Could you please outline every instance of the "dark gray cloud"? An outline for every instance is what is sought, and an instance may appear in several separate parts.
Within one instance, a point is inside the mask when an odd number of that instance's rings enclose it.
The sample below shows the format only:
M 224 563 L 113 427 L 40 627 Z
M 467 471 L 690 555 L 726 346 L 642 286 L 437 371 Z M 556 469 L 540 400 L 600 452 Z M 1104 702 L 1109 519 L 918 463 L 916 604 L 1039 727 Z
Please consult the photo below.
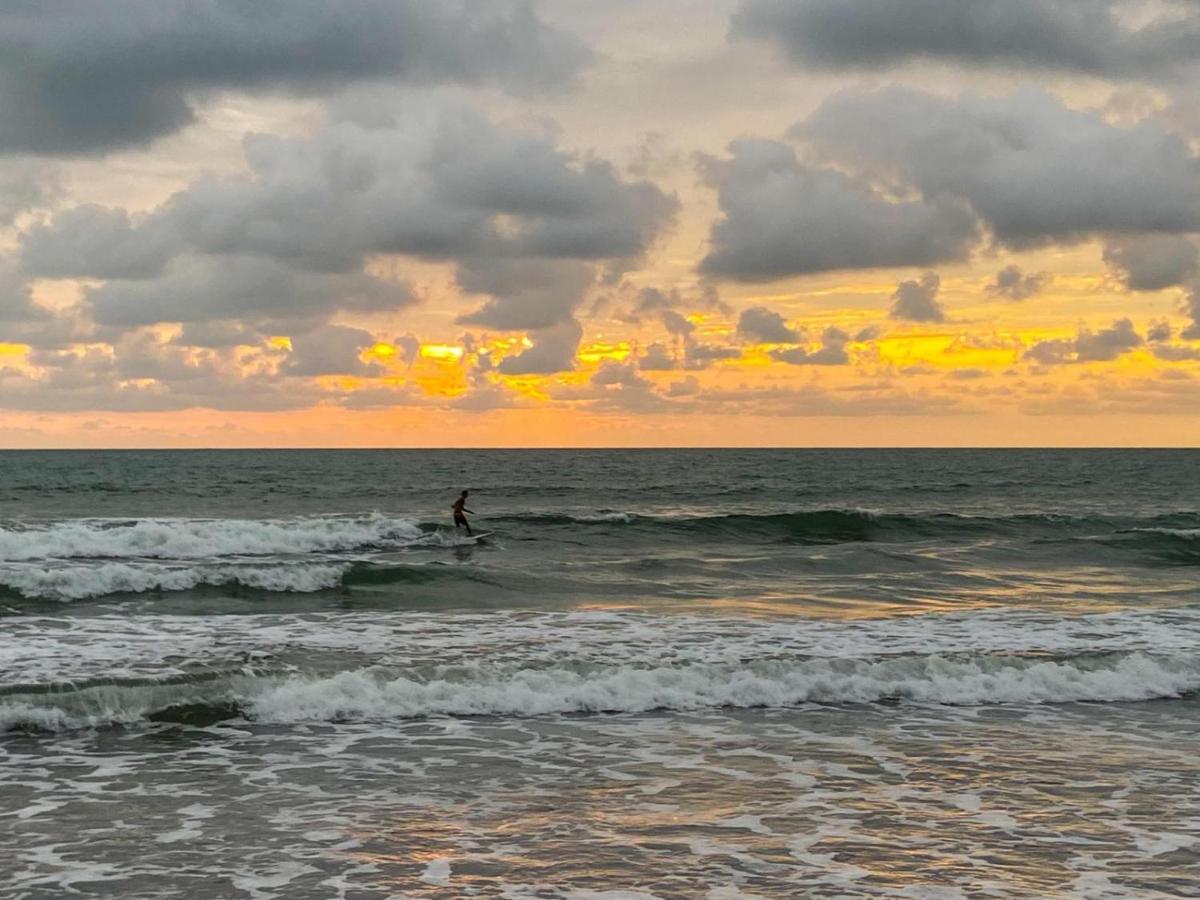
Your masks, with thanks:
M 909 280 L 900 282 L 892 296 L 893 304 L 889 312 L 890 318 L 922 322 L 941 322 L 945 320 L 945 313 L 937 298 L 940 287 L 940 278 L 935 272 L 926 272 L 917 280 Z
M 700 268 L 710 275 L 757 282 L 829 270 L 931 264 L 965 258 L 976 239 L 975 219 L 960 201 L 943 195 L 913 200 L 893 200 L 864 182 L 830 168 L 816 168 L 800 163 L 791 147 L 773 141 L 741 140 L 731 143 L 729 160 L 708 159 L 705 164 L 707 181 L 717 189 L 722 218 L 713 225 L 709 251 Z
M 1106 241 L 1103 253 L 1104 262 L 1117 273 L 1127 288 L 1132 291 L 1154 291 L 1187 284 L 1200 273 L 1200 252 L 1192 238 L 1180 235 L 1135 235 L 1114 238 Z
M 1161 344 L 1154 347 L 1152 351 L 1157 358 L 1170 362 L 1186 362 L 1200 360 L 1200 348 L 1180 345 Z
M 664 343 L 656 342 L 649 345 L 644 353 L 638 360 L 638 367 L 645 371 L 667 371 L 679 368 L 679 362 L 668 346 Z
M 26 280 L 18 270 L 13 260 L 0 258 L 0 323 L 5 323 L 6 331 L 13 323 L 45 318 L 45 313 L 33 305 L 29 286 Z M 13 340 L 6 334 L 0 334 L 0 341 Z
M 706 368 L 713 363 L 732 360 L 740 358 L 742 354 L 739 348 L 694 342 L 689 342 L 685 348 L 683 363 L 685 369 L 697 370 Z
M 637 389 L 647 389 L 651 387 L 651 382 L 638 374 L 637 367 L 631 362 L 627 363 L 605 358 L 600 364 L 590 379 L 590 384 L 595 386 L 610 387 L 614 386 L 622 388 Z
M 412 83 L 496 83 L 518 91 L 552 88 L 569 79 L 589 56 L 581 41 L 548 26 L 524 0 L 477 3 L 455 0 L 431 3 L 420 0 L 257 0 L 253 3 L 195 2 L 188 0 L 36 0 L 17 0 L 0 11 L 0 151 L 57 154 L 89 153 L 141 143 L 172 132 L 194 120 L 196 100 L 212 90 L 286 90 L 303 94 L 326 93 L 354 82 L 398 79 Z
M 55 216 L 53 224 L 36 223 L 20 235 L 22 266 L 31 276 L 48 278 L 148 278 L 158 275 L 180 246 L 179 236 L 169 227 L 136 228 L 127 210 L 87 204 L 66 209 Z
M 788 326 L 783 316 L 778 313 L 761 306 L 745 309 L 738 318 L 737 333 L 746 340 L 762 343 L 794 343 L 800 339 L 799 332 Z
M 582 329 L 577 321 L 571 320 L 531 334 L 532 346 L 518 354 L 505 357 L 496 368 L 502 374 L 513 375 L 552 374 L 574 369 L 575 358 L 582 335 Z
M 1149 342 L 1162 342 L 1169 341 L 1173 334 L 1173 330 L 1170 324 L 1165 321 L 1161 321 L 1152 324 L 1147 330 L 1145 339 Z
M 24 212 L 47 205 L 61 194 L 62 186 L 55 167 L 39 160 L 8 160 L 0 170 L 0 228 L 10 225 L 18 215 Z
M 361 329 L 335 325 L 324 325 L 304 333 L 291 337 L 292 348 L 280 369 L 282 374 L 296 376 L 345 375 L 371 376 L 383 374 L 383 368 L 375 363 L 367 363 L 360 359 L 362 352 L 376 343 L 372 335 Z
M 993 281 L 986 288 L 988 295 L 1020 301 L 1035 296 L 1046 288 L 1052 280 L 1049 273 L 1043 272 L 1025 274 L 1018 265 L 1012 264 L 1000 270 Z
M 1128 318 L 1115 321 L 1109 328 L 1095 331 L 1082 327 L 1074 338 L 1040 341 L 1025 352 L 1025 359 L 1044 365 L 1051 365 L 1075 362 L 1112 361 L 1127 352 L 1143 345 L 1144 339 L 1138 333 Z
M 635 290 L 632 305 L 621 317 L 624 321 L 638 323 L 650 316 L 660 316 L 664 311 L 679 310 L 685 308 L 728 314 L 733 310 L 721 300 L 715 286 L 711 284 L 704 284 L 699 292 L 686 294 L 677 289 L 665 291 L 655 287 L 646 287 Z
M 795 365 L 846 365 L 850 362 L 847 347 L 851 339 L 849 334 L 841 329 L 832 326 L 825 329 L 822 335 L 820 348 L 812 350 L 802 347 L 772 350 L 770 356 L 776 360 Z
M 218 349 L 242 346 L 256 346 L 273 332 L 265 324 L 252 326 L 234 319 L 184 323 L 179 333 L 173 342 L 182 346 Z M 289 322 L 286 330 L 295 334 L 296 328 L 296 321 Z
M 472 313 L 459 317 L 458 322 L 504 330 L 542 329 L 570 322 L 595 278 L 594 268 L 584 263 L 566 260 L 525 260 L 482 258 L 470 258 L 459 264 L 457 278 L 459 286 L 467 292 L 492 295 L 490 299 Z
M 1186 307 L 1193 323 L 1180 335 L 1184 338 L 1190 340 L 1200 340 L 1200 278 L 1190 286 L 1186 301 Z
M 1200 160 L 1185 141 L 1151 120 L 1124 127 L 1111 124 L 1095 113 L 1066 108 L 1059 100 L 1041 91 L 1023 90 L 1001 98 L 965 94 L 955 100 L 896 86 L 875 89 L 851 89 L 833 95 L 791 133 L 840 164 L 919 193 L 927 202 L 951 196 L 969 204 L 1000 242 L 1017 248 L 1108 233 L 1185 232 L 1200 230 Z
M 96 323 L 123 329 L 162 322 L 199 322 L 237 318 L 251 323 L 262 318 L 297 318 L 327 315 L 337 310 L 380 311 L 398 308 L 416 302 L 411 290 L 403 283 L 385 281 L 362 273 L 336 274 L 301 273 L 266 258 L 230 256 L 226 257 L 184 257 L 173 262 L 162 278 L 151 280 L 112 280 L 85 292 L 84 298 Z
M 797 65 L 838 69 L 876 69 L 918 60 L 944 61 L 963 65 L 1021 69 L 1032 68 L 1103 76 L 1140 78 L 1167 75 L 1200 60 L 1200 7 L 1190 2 L 1167 4 L 1147 21 L 1146 13 L 1156 8 L 1137 0 L 869 0 L 860 3 L 843 0 L 743 0 L 732 20 L 732 34 L 770 41 Z
M 405 122 L 371 127 L 340 121 L 310 139 L 289 139 L 261 136 L 246 141 L 248 177 L 199 180 L 136 222 L 123 210 L 86 206 L 67 210 L 23 236 L 22 262 L 33 276 L 156 280 L 143 287 L 129 282 L 101 289 L 93 298 L 112 322 L 118 305 L 125 320 L 143 322 L 147 315 L 176 315 L 179 269 L 199 266 L 186 260 L 235 256 L 258 259 L 260 269 L 276 265 L 276 277 L 300 280 L 299 269 L 316 274 L 302 278 L 320 288 L 335 272 L 358 276 L 372 255 L 398 254 L 459 263 L 458 282 L 467 291 L 490 294 L 493 298 L 464 321 L 505 329 L 543 328 L 571 318 L 597 264 L 639 257 L 674 214 L 678 203 L 648 183 L 622 181 L 611 167 L 598 160 L 575 161 L 541 134 L 499 128 L 459 103 L 420 106 Z M 225 304 L 210 300 L 195 308 L 217 318 L 233 313 Z M 269 289 L 252 307 L 270 305 L 277 291 Z M 238 268 L 237 263 L 209 262 L 215 269 Z M 312 289 L 301 285 L 299 306 Z M 145 308 L 139 313 L 131 312 L 135 300 Z M 194 310 L 183 321 L 197 321 Z
M 671 337 L 684 342 L 690 341 L 697 327 L 683 315 L 671 309 L 665 309 L 660 312 L 660 319 L 665 329 Z

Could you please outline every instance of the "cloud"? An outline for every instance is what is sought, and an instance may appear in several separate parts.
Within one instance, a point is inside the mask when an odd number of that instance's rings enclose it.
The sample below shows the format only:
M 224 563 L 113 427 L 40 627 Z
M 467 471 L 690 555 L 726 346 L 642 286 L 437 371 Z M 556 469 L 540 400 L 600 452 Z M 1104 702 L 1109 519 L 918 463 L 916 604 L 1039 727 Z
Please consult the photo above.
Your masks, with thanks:
M 45 318 L 47 314 L 33 305 L 30 288 L 24 276 L 20 273 L 12 260 L 0 258 L 0 323 L 6 323 L 6 327 L 11 327 L 11 323 L 22 322 Z M 6 334 L 2 334 L 0 341 L 13 339 Z
M 1146 334 L 1146 340 L 1150 342 L 1164 342 L 1170 340 L 1173 332 L 1170 324 L 1165 321 L 1152 323 Z
M 613 386 L 632 389 L 647 389 L 651 387 L 651 382 L 637 374 L 637 366 L 631 363 L 620 362 L 610 359 L 604 359 L 590 378 L 590 385 L 608 387 Z
M 968 204 L 1002 244 L 1018 248 L 1109 233 L 1200 231 L 1200 161 L 1185 141 L 1151 120 L 1123 127 L 1109 123 L 1095 113 L 1071 109 L 1044 92 L 1027 89 L 999 98 L 968 94 L 952 99 L 893 85 L 875 89 L 848 89 L 833 95 L 792 132 L 837 163 L 898 184 L 897 189 L 917 192 L 928 203 L 952 197 Z
M 667 309 L 660 312 L 660 318 L 664 327 L 672 337 L 685 342 L 690 341 L 697 327 L 684 316 L 673 310 Z
M 164 322 L 198 322 L 239 318 L 250 322 L 267 317 L 282 318 L 326 315 L 336 310 L 380 311 L 398 308 L 416 301 L 406 284 L 385 281 L 362 273 L 340 275 L 300 273 L 268 259 L 230 256 L 222 258 L 190 257 L 176 260 L 160 279 L 140 281 L 113 280 L 84 292 L 84 298 L 97 324 L 120 327 L 132 327 Z
M 569 321 L 531 334 L 533 345 L 517 355 L 505 357 L 496 368 L 499 372 L 506 375 L 552 374 L 573 369 L 577 350 L 582 336 L 582 328 L 576 320 Z
M 590 54 L 579 40 L 547 25 L 524 0 L 503 0 L 482 4 L 451 0 L 431 4 L 417 0 L 344 0 L 338 3 L 257 0 L 253 3 L 195 3 L 182 0 L 50 0 L 44 3 L 20 3 L 0 14 L 0 151 L 57 154 L 93 153 L 147 142 L 180 129 L 195 119 L 197 103 L 207 94 L 219 90 L 266 91 L 325 94 L 355 82 L 401 80 L 410 83 L 498 84 L 519 92 L 553 88 L 570 79 Z
M 402 336 L 396 337 L 393 343 L 401 358 L 406 365 L 410 367 L 414 364 L 419 356 L 421 347 L 421 340 L 410 332 Z
M 694 370 L 707 368 L 712 363 L 737 359 L 741 357 L 741 352 L 738 348 L 709 344 L 689 342 L 686 347 L 683 362 L 684 368 Z
M 783 316 L 778 313 L 761 306 L 756 306 L 745 310 L 740 314 L 737 326 L 738 335 L 749 341 L 763 343 L 794 343 L 800 339 L 798 332 L 788 326 Z
M 679 363 L 666 344 L 656 342 L 651 344 L 646 348 L 646 352 L 638 359 L 638 367 L 645 371 L 667 371 L 679 368 Z
M 1189 2 L 1173 4 L 1146 20 L 1146 5 L 1126 0 L 885 0 L 852 3 L 841 0 L 742 0 L 732 19 L 733 35 L 771 41 L 796 65 L 836 69 L 877 69 L 923 60 L 1022 70 L 1030 68 L 1111 77 L 1148 78 L 1170 74 L 1200 60 L 1200 8 Z
M 847 346 L 851 339 L 849 334 L 841 329 L 832 326 L 825 329 L 822 335 L 820 348 L 812 351 L 802 347 L 772 350 L 769 355 L 776 360 L 795 365 L 845 365 L 849 363 L 849 356 Z
M 252 259 L 257 267 L 308 273 L 302 279 L 321 285 L 333 274 L 361 275 L 369 258 L 392 253 L 458 264 L 457 280 L 465 290 L 493 295 L 491 300 L 463 321 L 505 329 L 544 328 L 571 318 L 598 264 L 638 258 L 675 214 L 677 202 L 646 182 L 624 182 L 610 165 L 595 159 L 577 160 L 557 149 L 545 135 L 498 127 L 458 102 L 415 105 L 409 118 L 372 127 L 340 120 L 311 138 L 252 137 L 245 145 L 250 175 L 225 179 L 201 178 L 136 222 L 125 210 L 83 206 L 68 210 L 24 236 L 21 255 L 26 270 L 38 276 L 161 280 L 149 289 L 127 284 L 105 289 L 120 295 L 173 294 L 180 269 L 247 267 L 250 263 L 214 262 L 219 256 Z M 179 304 L 166 300 L 161 314 L 173 315 Z M 98 307 L 116 305 L 101 291 Z
M 593 266 L 570 260 L 533 261 L 508 259 L 470 258 L 459 264 L 457 278 L 459 286 L 465 291 L 493 295 L 486 303 L 476 310 L 457 319 L 458 323 L 508 330 L 544 329 L 571 322 L 588 289 L 594 283 L 595 273 Z
M 361 329 L 335 325 L 324 325 L 291 338 L 292 349 L 280 370 L 282 374 L 297 376 L 343 375 L 377 375 L 383 373 L 383 368 L 375 363 L 366 363 L 360 358 L 363 351 L 374 344 L 375 340 L 371 334 Z
M 62 186 L 56 169 L 40 160 L 8 160 L 0 171 L 0 229 L 9 225 L 22 213 L 46 205 L 59 197 L 62 191 Z
M 1155 291 L 1188 283 L 1200 273 L 1200 252 L 1192 239 L 1181 235 L 1128 235 L 1110 239 L 1105 243 L 1103 258 L 1106 264 L 1117 273 L 1127 288 L 1132 291 Z
M 1043 365 L 1052 365 L 1074 362 L 1113 361 L 1124 353 L 1142 346 L 1144 340 L 1136 331 L 1131 321 L 1127 318 L 1115 321 L 1109 328 L 1094 332 L 1082 327 L 1075 338 L 1040 341 L 1024 353 L 1024 358 Z
M 889 313 L 891 318 L 922 322 L 941 322 L 945 320 L 945 313 L 937 298 L 940 287 L 940 278 L 935 272 L 927 272 L 918 280 L 901 281 L 892 296 L 893 304 Z
M 1046 272 L 1024 274 L 1019 266 L 1012 264 L 1000 270 L 993 281 L 985 288 L 989 295 L 1017 301 L 1027 299 L 1041 292 L 1051 282 L 1051 275 Z
M 791 147 L 773 141 L 737 140 L 730 145 L 730 159 L 706 159 L 706 179 L 717 191 L 722 217 L 712 226 L 709 252 L 700 265 L 703 272 L 714 276 L 753 282 L 831 270 L 932 264 L 965 258 L 977 235 L 972 214 L 957 200 L 941 195 L 929 199 L 893 200 L 866 183 L 831 168 L 818 168 L 800 163 Z
M 205 408 L 224 410 L 285 410 L 309 407 L 327 394 L 307 379 L 280 379 L 274 374 L 270 359 L 260 358 L 240 362 L 230 351 L 198 350 L 159 340 L 154 334 L 143 332 L 123 336 L 112 345 L 33 351 L 28 357 L 32 370 L 0 372 L 0 408 L 51 411 L 107 410 L 118 411 L 145 411 Z
M 698 379 L 693 375 L 689 375 L 683 380 L 671 383 L 666 392 L 667 396 L 676 398 L 683 397 L 690 397 L 698 395 L 701 391 L 701 387 Z
M 649 316 L 659 316 L 666 311 L 689 307 L 696 309 L 727 314 L 733 310 L 721 300 L 715 286 L 706 282 L 697 294 L 685 295 L 675 288 L 665 291 L 655 287 L 644 287 L 636 290 L 633 304 L 622 318 L 626 321 L 637 323 Z
M 218 320 L 205 322 L 189 322 L 184 324 L 173 343 L 183 346 L 217 349 L 260 344 L 269 334 L 266 328 L 251 326 L 235 320 Z M 289 330 L 296 331 L 296 326 L 294 322 L 289 325 Z
M 21 257 L 24 270 L 35 278 L 148 278 L 158 275 L 179 247 L 178 236 L 168 228 L 135 229 L 127 210 L 86 204 L 59 212 L 51 224 L 37 223 L 20 235 Z

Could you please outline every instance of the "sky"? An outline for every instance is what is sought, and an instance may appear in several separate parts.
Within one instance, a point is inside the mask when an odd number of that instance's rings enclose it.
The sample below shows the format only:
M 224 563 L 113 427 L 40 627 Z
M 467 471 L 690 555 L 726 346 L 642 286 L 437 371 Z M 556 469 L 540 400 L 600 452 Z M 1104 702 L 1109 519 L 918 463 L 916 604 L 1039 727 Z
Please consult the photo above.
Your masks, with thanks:
M 1015 446 L 1197 446 L 1200 438 L 1200 0 L 340 0 L 12 0 L 0 8 L 0 447 Z

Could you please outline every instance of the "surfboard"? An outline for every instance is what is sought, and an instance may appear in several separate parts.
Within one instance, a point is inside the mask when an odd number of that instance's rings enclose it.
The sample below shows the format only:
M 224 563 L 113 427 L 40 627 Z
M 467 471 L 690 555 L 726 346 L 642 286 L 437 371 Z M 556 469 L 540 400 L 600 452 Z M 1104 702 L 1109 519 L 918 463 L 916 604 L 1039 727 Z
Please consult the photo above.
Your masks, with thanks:
M 495 534 L 497 532 L 491 531 L 485 532 L 478 532 L 465 539 L 472 542 L 478 542 L 483 539 Z

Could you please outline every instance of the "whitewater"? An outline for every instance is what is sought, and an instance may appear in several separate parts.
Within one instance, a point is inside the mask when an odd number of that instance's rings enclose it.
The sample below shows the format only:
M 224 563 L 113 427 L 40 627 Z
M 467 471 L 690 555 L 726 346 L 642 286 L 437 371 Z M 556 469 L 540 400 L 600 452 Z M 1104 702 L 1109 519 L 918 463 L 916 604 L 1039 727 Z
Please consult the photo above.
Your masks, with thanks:
M 1200 491 L 1192 477 L 1200 453 L 1147 451 L 887 451 L 279 452 L 0 453 L 0 876 L 13 896 L 338 897 L 1181 896 L 1200 880 L 1200 589 Z M 464 486 L 490 539 L 474 544 L 450 525 L 448 505 Z

